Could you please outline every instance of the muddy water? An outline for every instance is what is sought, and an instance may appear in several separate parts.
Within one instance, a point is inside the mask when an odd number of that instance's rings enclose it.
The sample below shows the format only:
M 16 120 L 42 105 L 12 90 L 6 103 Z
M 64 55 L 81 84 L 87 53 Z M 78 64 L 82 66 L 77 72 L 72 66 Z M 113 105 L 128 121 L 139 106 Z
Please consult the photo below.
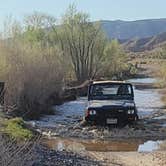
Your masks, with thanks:
M 54 107 L 55 111 L 55 115 L 42 117 L 40 121 L 34 121 L 32 122 L 35 126 L 43 135 L 47 135 L 50 139 L 43 138 L 43 143 L 52 148 L 58 150 L 69 150 L 77 152 L 86 151 L 98 151 L 102 152 L 115 151 L 152 151 L 158 149 L 158 144 L 159 146 L 160 141 L 156 141 L 148 140 L 144 141 L 141 139 L 125 139 L 121 140 L 117 139 L 112 140 L 106 139 L 107 140 L 101 139 L 103 140 L 89 139 L 87 140 L 83 137 L 86 133 L 86 131 L 82 134 L 80 138 L 71 139 L 67 133 L 78 132 L 74 136 L 78 134 L 79 135 L 82 130 L 86 129 L 88 133 L 92 132 L 96 132 L 96 129 L 89 132 L 87 128 L 83 128 L 83 129 L 79 127 L 73 130 L 69 129 L 74 127 L 73 126 L 77 125 L 82 118 L 87 104 L 87 98 L 86 97 L 80 98 L 78 100 L 65 103 L 64 105 Z M 154 84 L 156 80 L 152 78 L 143 78 L 139 79 L 127 80 L 135 85 L 137 85 L 134 90 L 135 94 L 135 101 L 137 106 L 140 119 L 144 119 L 149 117 L 159 111 L 163 109 L 164 105 L 161 101 L 161 97 L 157 90 L 152 88 L 146 88 L 145 84 L 146 85 Z M 120 138 L 128 132 L 130 129 L 126 128 L 127 129 L 115 129 L 114 134 L 120 135 Z M 141 136 L 139 135 L 143 132 L 138 130 L 137 135 Z M 132 128 L 131 132 L 134 132 Z M 63 138 L 59 137 L 63 135 Z M 129 136 L 131 133 L 129 132 Z
M 128 152 L 132 151 L 145 152 L 150 152 L 159 149 L 159 144 L 160 146 L 161 141 L 147 141 L 145 142 L 141 140 L 127 140 L 119 141 L 97 140 L 85 140 L 71 139 L 57 138 L 53 138 L 51 139 L 43 139 L 43 143 L 52 149 L 61 151 L 64 150 L 71 151 L 79 153 L 87 151 L 104 152 Z
M 85 97 L 81 97 L 83 98 L 79 98 L 75 101 L 68 102 L 60 106 L 56 106 L 54 107 L 55 111 L 55 116 L 51 116 L 53 115 L 43 117 L 40 121 L 34 121 L 37 126 L 42 128 L 46 127 L 53 128 L 57 126 L 58 125 L 68 125 L 76 123 L 84 116 L 84 111 L 87 105 L 87 98 Z M 159 93 L 158 93 L 156 89 L 147 89 L 141 88 L 141 90 L 136 88 L 134 89 L 135 97 L 135 101 L 138 109 L 138 113 L 140 118 L 144 118 L 148 116 L 153 113 L 154 113 L 163 108 L 164 105 L 161 101 L 161 97 Z M 150 83 L 154 83 L 156 80 L 152 78 L 143 78 L 139 79 L 132 79 L 127 81 L 135 84 L 139 83 L 141 87 L 145 87 L 143 86 Z

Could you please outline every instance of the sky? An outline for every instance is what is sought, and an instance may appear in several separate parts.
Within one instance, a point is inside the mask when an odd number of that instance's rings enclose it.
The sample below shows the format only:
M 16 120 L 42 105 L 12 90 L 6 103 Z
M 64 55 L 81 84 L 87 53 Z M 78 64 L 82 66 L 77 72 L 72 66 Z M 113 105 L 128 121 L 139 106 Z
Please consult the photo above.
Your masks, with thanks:
M 2 24 L 6 18 L 6 17 L 11 15 L 15 18 L 16 18 L 20 20 L 24 17 L 22 16 L 32 13 L 33 11 L 37 11 L 47 13 L 54 16 L 58 19 L 65 11 L 70 4 L 75 3 L 79 11 L 80 10 L 89 13 L 93 21 L 98 20 L 135 20 L 155 18 L 166 18 L 166 0 L 1 0 L 0 3 L 0 26 L 2 26 Z

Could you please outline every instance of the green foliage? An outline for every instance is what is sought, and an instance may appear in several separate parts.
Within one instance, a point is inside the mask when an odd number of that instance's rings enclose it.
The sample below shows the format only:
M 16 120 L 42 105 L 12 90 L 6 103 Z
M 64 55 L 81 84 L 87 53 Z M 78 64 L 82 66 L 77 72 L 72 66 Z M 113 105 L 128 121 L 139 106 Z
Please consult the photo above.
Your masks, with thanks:
M 59 33 L 59 37 L 61 42 L 61 47 L 65 56 L 69 58 L 71 61 L 73 69 L 74 69 L 75 75 L 78 81 L 84 81 L 95 77 L 100 67 L 100 62 L 102 61 L 102 57 L 105 43 L 105 37 L 99 25 L 91 23 L 89 15 L 85 13 L 77 11 L 77 10 L 74 5 L 69 7 L 69 8 L 62 18 L 61 27 L 61 33 Z
M 20 118 L 13 118 L 15 119 L 6 120 L 4 124 L 5 125 L 4 130 L 5 134 L 6 133 L 13 138 L 18 139 L 24 140 L 26 139 L 30 139 L 34 136 L 33 135 L 32 131 L 31 131 L 25 127 L 24 121 Z
M 127 56 L 124 52 L 117 40 L 113 40 L 107 44 L 104 51 L 104 58 L 103 67 L 104 75 L 107 76 L 115 76 L 119 78 L 120 77 L 122 77 L 123 72 L 127 70 L 129 66 L 128 65 L 127 60 Z

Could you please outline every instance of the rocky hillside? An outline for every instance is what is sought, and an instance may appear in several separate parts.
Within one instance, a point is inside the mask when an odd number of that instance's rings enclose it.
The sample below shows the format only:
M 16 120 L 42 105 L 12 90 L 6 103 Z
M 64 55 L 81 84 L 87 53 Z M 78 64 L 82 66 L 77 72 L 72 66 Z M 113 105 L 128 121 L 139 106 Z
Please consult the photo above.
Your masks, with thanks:
M 161 34 L 150 37 L 138 39 L 136 39 L 123 40 L 119 41 L 121 42 L 125 49 L 133 52 L 138 52 L 149 51 L 159 47 L 163 47 L 161 46 L 166 45 L 166 32 L 163 33 L 161 33 Z
M 106 33 L 110 39 L 114 38 L 123 40 L 121 39 L 141 38 L 145 38 L 154 36 L 164 32 L 166 32 L 166 19 L 149 19 L 151 20 L 146 20 L 128 21 L 123 21 L 119 20 L 113 21 L 100 21 L 103 28 Z

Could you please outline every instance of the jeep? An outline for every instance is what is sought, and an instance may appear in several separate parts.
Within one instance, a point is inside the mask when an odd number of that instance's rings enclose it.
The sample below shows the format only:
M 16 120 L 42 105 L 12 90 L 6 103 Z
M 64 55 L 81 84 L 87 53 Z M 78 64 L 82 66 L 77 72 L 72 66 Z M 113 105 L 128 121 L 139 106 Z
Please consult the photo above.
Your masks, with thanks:
M 85 112 L 85 120 L 90 123 L 98 124 L 113 125 L 123 125 L 132 122 L 136 122 L 138 119 L 137 110 L 136 105 L 134 101 L 134 92 L 132 84 L 121 81 L 95 81 L 97 82 L 93 82 L 89 85 L 88 92 L 88 106 Z

